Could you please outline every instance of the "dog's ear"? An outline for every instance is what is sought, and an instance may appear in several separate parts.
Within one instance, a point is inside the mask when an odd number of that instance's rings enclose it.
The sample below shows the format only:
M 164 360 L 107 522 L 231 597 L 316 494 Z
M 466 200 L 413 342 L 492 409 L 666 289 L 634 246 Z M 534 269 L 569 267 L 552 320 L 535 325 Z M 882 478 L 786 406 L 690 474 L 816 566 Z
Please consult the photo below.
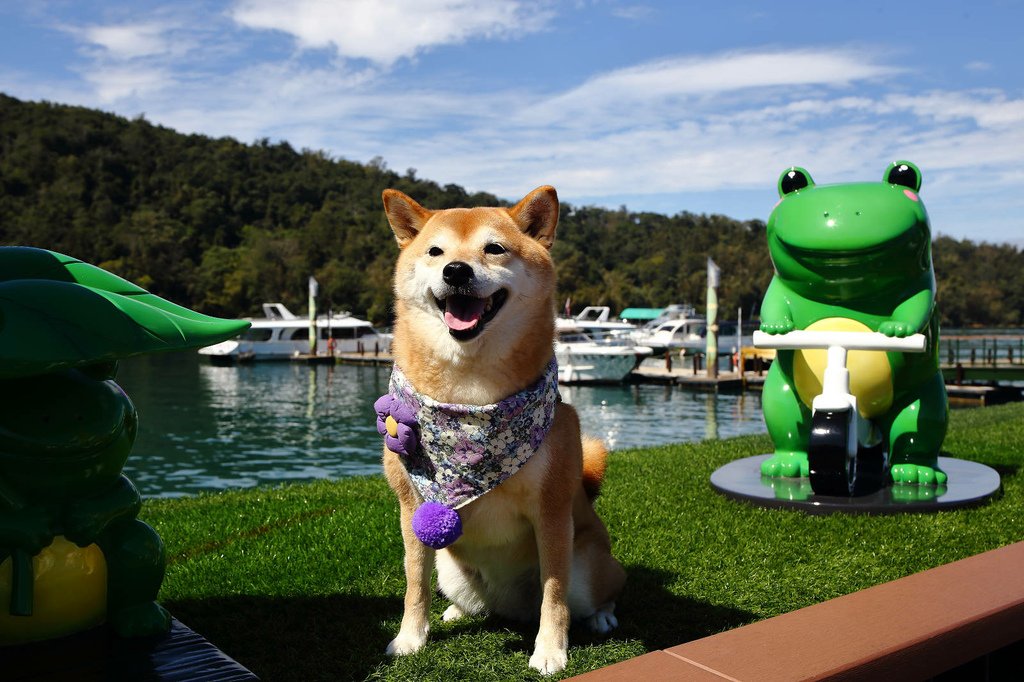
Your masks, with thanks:
M 434 212 L 420 206 L 417 202 L 400 191 L 392 189 L 384 189 L 382 196 L 386 215 L 399 245 L 403 248 L 412 241 Z
M 550 186 L 542 186 L 532 191 L 517 204 L 508 211 L 523 232 L 537 241 L 546 248 L 550 249 L 553 243 L 559 216 L 559 204 L 555 188 Z

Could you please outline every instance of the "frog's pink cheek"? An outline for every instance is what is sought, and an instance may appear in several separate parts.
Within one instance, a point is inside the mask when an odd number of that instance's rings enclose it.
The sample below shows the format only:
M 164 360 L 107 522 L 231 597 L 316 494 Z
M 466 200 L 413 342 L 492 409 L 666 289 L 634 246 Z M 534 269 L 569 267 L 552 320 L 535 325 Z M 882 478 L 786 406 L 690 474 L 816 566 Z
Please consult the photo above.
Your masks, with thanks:
M 920 200 L 919 199 L 917 194 L 911 190 L 906 189 L 902 192 L 911 200 L 916 202 Z

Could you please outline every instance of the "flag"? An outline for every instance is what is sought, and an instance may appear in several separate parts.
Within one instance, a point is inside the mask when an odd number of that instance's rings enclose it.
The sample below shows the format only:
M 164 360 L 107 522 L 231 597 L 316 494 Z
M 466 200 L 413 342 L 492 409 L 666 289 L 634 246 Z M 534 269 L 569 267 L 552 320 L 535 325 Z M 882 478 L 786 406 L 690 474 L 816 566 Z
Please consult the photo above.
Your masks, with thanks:
M 708 281 L 708 288 L 716 288 L 719 286 L 720 274 L 720 269 L 710 257 L 708 257 L 707 261 L 708 275 L 707 273 Z

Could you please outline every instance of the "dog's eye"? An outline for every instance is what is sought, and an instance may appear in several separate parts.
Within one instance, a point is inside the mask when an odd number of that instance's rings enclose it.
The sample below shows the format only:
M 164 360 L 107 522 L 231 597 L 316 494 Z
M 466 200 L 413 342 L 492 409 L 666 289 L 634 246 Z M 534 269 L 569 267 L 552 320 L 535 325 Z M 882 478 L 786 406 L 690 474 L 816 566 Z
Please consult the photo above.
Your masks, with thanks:
M 432 246 L 427 252 L 429 256 L 435 257 L 440 256 L 444 253 L 442 249 L 436 246 Z
M 506 253 L 506 249 L 502 245 L 498 243 L 488 243 L 484 248 L 484 252 L 491 255 L 500 255 Z

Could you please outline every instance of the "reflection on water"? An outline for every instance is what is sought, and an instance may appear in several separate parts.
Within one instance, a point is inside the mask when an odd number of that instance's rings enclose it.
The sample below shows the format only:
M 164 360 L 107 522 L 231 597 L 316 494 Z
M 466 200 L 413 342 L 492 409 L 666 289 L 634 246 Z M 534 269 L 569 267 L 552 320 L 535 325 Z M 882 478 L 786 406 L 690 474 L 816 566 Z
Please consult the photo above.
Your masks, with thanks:
M 612 449 L 619 449 L 722 438 L 765 432 L 761 412 L 760 393 L 719 394 L 690 391 L 666 385 L 639 384 L 616 386 L 560 386 L 562 398 L 577 409 L 584 433 L 602 438 Z
M 135 403 L 140 415 L 140 434 L 125 472 L 146 496 L 173 496 L 223 488 L 250 487 L 263 483 L 336 477 L 379 472 L 381 444 L 372 407 L 373 400 L 387 389 L 387 371 L 365 367 L 332 368 L 284 363 L 262 364 L 240 367 L 212 367 L 187 354 L 161 357 L 141 358 L 123 363 L 118 379 Z
M 264 363 L 240 367 L 214 367 L 201 362 L 194 353 L 135 358 L 122 363 L 117 379 L 140 411 L 140 435 L 124 471 L 147 497 L 170 497 L 228 488 L 242 488 L 271 483 L 380 473 L 381 440 L 376 431 L 372 402 L 387 390 L 389 368 L 308 366 L 292 363 Z M 667 386 L 642 385 L 605 387 L 561 386 L 562 397 L 577 408 L 585 432 L 603 438 L 614 449 L 764 432 L 758 393 L 719 395 L 690 392 Z

